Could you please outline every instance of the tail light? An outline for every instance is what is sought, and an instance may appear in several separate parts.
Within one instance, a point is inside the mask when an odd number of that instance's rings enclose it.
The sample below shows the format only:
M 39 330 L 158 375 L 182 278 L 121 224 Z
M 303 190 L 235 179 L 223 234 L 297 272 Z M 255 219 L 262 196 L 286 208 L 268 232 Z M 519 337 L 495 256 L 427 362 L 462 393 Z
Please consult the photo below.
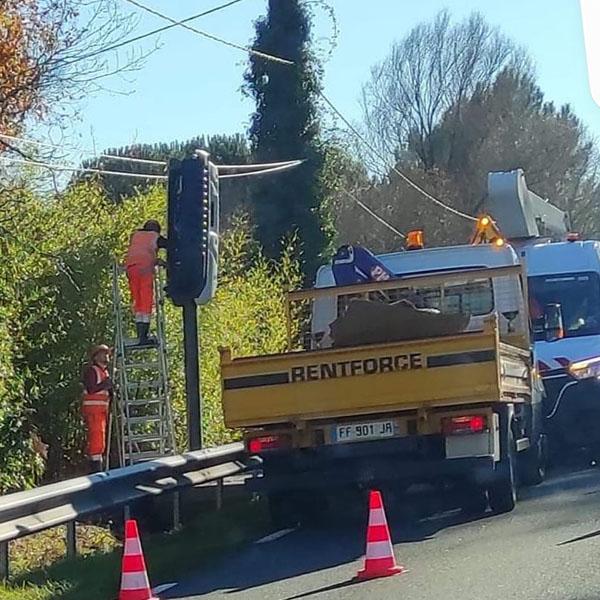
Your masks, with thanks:
M 463 416 L 449 417 L 442 419 L 442 430 L 445 435 L 456 435 L 477 433 L 481 433 L 487 429 L 487 424 L 485 415 L 467 415 Z
M 289 440 L 288 436 L 276 435 L 266 435 L 259 437 L 253 438 L 248 441 L 248 451 L 252 454 L 257 454 L 267 450 L 274 450 L 283 448 L 289 446 Z

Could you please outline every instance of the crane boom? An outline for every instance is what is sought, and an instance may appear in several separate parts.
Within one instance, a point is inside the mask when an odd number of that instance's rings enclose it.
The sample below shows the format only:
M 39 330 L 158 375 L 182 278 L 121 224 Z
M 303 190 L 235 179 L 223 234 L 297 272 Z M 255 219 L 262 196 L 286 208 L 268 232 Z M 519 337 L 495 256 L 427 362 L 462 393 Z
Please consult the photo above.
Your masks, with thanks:
M 557 207 L 528 189 L 522 168 L 510 171 L 502 172 L 489 172 L 488 177 L 488 193 L 485 205 L 486 212 L 492 216 L 496 223 L 507 239 L 512 240 L 545 237 L 555 240 L 563 240 L 569 229 L 569 222 L 568 215 Z

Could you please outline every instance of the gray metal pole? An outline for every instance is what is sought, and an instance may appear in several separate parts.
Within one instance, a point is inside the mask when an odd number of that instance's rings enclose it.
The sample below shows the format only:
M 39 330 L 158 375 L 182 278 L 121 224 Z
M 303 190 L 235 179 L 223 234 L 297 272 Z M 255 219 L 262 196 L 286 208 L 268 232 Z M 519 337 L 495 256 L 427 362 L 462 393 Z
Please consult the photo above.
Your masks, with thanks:
M 216 487 L 216 510 L 219 511 L 223 508 L 223 499 L 224 483 L 223 478 L 217 480 Z
M 77 555 L 76 532 L 76 521 L 69 521 L 66 526 L 66 541 L 67 555 L 69 558 L 73 558 Z
M 173 508 L 172 517 L 173 517 L 172 524 L 172 532 L 176 532 L 181 530 L 182 526 L 181 519 L 181 512 L 180 510 L 181 506 L 180 501 L 181 503 L 180 493 L 177 491 L 172 494 L 172 510 Z
M 197 316 L 197 307 L 194 300 L 185 304 L 183 308 L 184 350 L 185 376 L 189 448 L 191 450 L 197 450 L 202 448 L 201 400 L 199 360 L 199 342 Z
M 9 565 L 9 541 L 0 542 L 0 582 L 8 579 L 10 574 Z

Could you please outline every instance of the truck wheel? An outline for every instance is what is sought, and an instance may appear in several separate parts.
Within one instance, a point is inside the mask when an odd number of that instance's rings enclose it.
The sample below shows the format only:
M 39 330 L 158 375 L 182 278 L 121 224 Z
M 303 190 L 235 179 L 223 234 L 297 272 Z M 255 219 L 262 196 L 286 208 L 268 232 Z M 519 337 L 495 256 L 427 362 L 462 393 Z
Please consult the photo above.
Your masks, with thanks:
M 486 490 L 478 487 L 471 488 L 467 488 L 461 502 L 462 513 L 466 516 L 473 517 L 479 516 L 486 511 L 488 504 L 488 500 Z
M 516 453 L 513 436 L 509 426 L 506 436 L 506 456 L 498 463 L 495 481 L 488 489 L 489 504 L 493 512 L 498 513 L 503 513 L 512 511 L 516 505 L 517 493 L 516 468 Z
M 284 529 L 293 528 L 297 526 L 300 520 L 296 502 L 293 494 L 289 493 L 275 493 L 269 495 L 268 499 L 269 511 L 273 526 L 277 529 Z
M 535 445 L 524 452 L 524 455 L 521 460 L 521 476 L 522 482 L 526 485 L 537 485 L 543 482 L 546 476 L 547 456 L 547 441 L 545 435 L 541 435 Z

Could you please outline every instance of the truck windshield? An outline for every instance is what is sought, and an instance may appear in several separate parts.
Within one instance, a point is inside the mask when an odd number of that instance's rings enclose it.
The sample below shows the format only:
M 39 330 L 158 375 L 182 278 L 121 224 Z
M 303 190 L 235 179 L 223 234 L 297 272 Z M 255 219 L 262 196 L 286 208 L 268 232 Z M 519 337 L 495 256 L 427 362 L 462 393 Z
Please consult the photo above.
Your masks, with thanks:
M 553 303 L 561 304 L 565 337 L 573 337 L 600 334 L 600 279 L 597 273 L 590 272 L 540 276 L 529 277 L 529 307 L 534 337 L 536 341 L 545 339 L 543 311 L 545 305 Z

